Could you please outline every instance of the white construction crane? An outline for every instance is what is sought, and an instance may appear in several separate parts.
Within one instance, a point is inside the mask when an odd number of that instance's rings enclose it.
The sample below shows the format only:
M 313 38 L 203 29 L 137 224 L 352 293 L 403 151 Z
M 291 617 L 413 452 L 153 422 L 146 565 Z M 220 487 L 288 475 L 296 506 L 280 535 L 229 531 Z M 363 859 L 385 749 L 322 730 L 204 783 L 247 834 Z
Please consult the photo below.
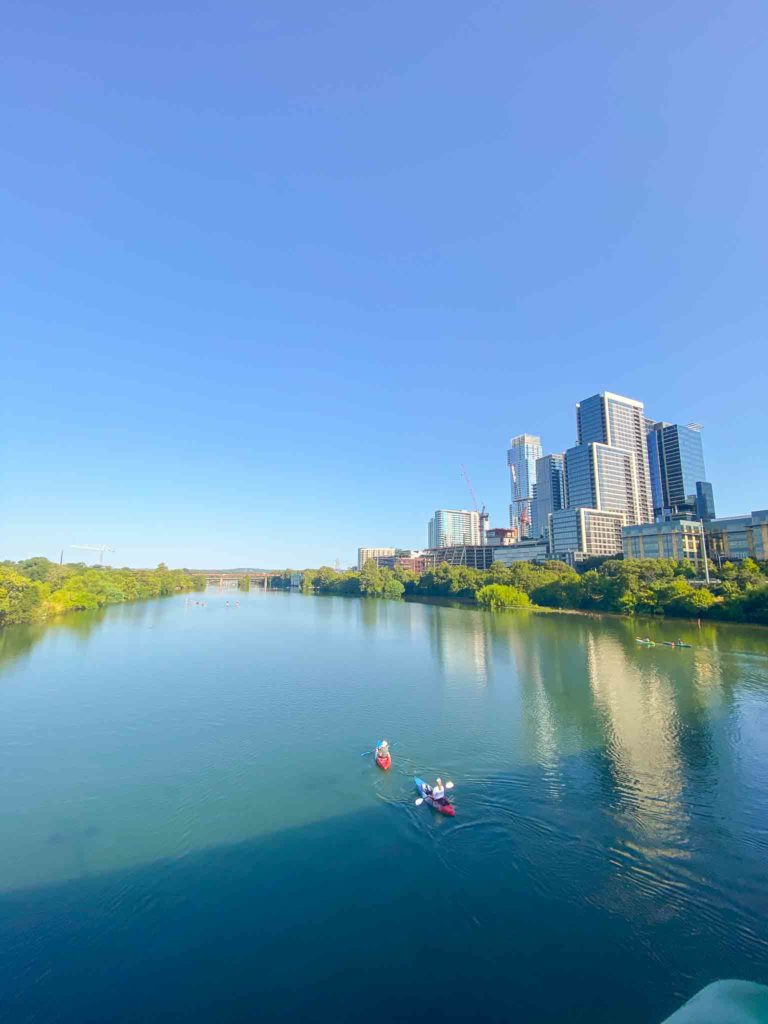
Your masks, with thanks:
M 480 510 L 467 470 L 461 463 L 461 470 L 471 495 L 475 512 L 479 515 L 480 537 L 480 543 L 485 546 L 486 540 L 486 533 L 489 526 L 489 515 L 484 504 Z
M 103 564 L 103 556 L 105 552 L 109 552 L 114 553 L 114 549 L 105 545 L 98 546 L 86 545 L 70 545 L 70 548 L 81 550 L 99 551 L 99 560 L 100 564 Z

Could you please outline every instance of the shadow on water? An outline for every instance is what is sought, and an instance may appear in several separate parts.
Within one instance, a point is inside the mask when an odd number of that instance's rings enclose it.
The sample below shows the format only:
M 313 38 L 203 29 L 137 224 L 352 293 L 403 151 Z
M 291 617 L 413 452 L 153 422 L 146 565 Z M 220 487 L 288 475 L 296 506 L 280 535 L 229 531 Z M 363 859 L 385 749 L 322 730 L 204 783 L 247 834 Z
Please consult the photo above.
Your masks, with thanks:
M 659 906 L 659 895 L 635 890 L 646 873 L 614 860 L 608 845 L 599 857 L 585 858 L 579 836 L 559 837 L 556 817 L 535 821 L 491 821 L 496 793 L 520 782 L 519 773 L 462 793 L 465 816 L 449 822 L 396 803 L 119 872 L 0 895 L 0 1016 L 15 1021 L 135 1022 L 164 1019 L 192 1021 L 269 1020 L 358 1021 L 378 1005 L 390 1021 L 564 1022 L 643 1024 L 659 1020 L 706 982 L 728 975 L 758 978 L 768 945 L 764 936 L 744 945 L 749 927 L 725 906 L 716 926 L 669 886 L 670 913 L 647 917 L 647 908 Z M 539 766 L 530 766 L 527 787 L 540 790 L 546 781 Z M 734 937 L 722 925 L 732 914 Z M 486 839 L 466 838 L 472 826 Z M 57 836 L 51 842 L 70 843 L 73 836 Z M 83 848 L 88 836 L 73 837 Z

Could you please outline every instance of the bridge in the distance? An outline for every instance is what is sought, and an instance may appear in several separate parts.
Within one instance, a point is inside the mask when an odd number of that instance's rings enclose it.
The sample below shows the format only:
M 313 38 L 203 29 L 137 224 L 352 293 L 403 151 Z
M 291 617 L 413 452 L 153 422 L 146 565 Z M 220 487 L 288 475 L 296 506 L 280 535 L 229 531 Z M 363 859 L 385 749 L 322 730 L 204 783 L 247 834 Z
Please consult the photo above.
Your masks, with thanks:
M 238 588 L 242 580 L 248 579 L 252 586 L 259 586 L 264 589 L 268 589 L 271 579 L 279 573 L 260 570 L 227 570 L 209 569 L 207 570 L 189 570 L 190 575 L 205 576 L 207 586 L 217 586 L 223 589 L 227 588 L 231 589 Z

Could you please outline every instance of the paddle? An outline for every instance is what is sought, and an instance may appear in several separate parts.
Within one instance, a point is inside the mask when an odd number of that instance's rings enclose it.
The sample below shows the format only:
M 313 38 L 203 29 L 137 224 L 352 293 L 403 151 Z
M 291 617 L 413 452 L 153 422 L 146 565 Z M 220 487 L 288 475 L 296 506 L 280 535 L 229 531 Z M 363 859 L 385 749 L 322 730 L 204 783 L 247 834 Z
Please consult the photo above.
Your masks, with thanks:
M 446 790 L 454 788 L 454 781 L 449 781 L 445 783 L 444 787 Z M 424 801 L 424 797 L 419 797 L 414 802 L 416 806 L 420 806 Z
M 378 746 L 370 750 L 366 751 L 360 754 L 362 755 L 359 756 L 368 756 L 378 750 Z M 392 744 L 387 745 L 391 748 L 394 745 Z

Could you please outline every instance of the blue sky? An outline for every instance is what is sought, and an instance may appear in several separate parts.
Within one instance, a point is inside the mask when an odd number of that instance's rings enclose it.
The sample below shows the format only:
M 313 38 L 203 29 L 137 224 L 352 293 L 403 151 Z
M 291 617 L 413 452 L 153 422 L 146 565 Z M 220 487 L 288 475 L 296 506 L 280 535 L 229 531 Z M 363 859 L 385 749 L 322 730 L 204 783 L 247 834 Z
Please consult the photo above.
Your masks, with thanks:
M 68 544 L 111 544 L 114 564 L 303 566 L 354 560 L 357 545 L 424 546 L 427 521 L 436 507 L 467 507 L 470 500 L 459 469 L 463 462 L 495 525 L 506 525 L 509 486 L 504 453 L 511 434 L 541 433 L 546 451 L 561 451 L 575 441 L 575 401 L 604 389 L 642 399 L 654 417 L 703 424 L 707 467 L 721 515 L 768 506 L 766 442 L 766 194 L 768 139 L 762 126 L 768 81 L 768 9 L 761 3 L 648 2 L 641 4 L 359 0 L 101 4 L 60 2 L 17 4 L 6 10 L 0 82 L 4 151 L 0 180 L 3 398 L 0 557 L 57 556 Z

